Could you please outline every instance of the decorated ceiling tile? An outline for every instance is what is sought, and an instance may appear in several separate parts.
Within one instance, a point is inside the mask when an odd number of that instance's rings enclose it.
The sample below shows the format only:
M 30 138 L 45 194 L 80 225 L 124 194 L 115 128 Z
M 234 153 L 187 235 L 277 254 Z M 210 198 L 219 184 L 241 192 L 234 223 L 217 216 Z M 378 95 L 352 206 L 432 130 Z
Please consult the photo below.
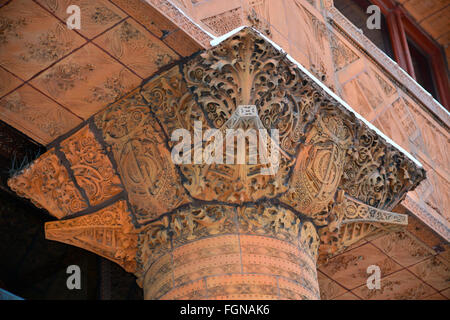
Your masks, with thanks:
M 9 94 L 0 100 L 0 114 L 1 120 L 6 122 L 17 129 L 23 132 L 34 140 L 44 145 L 48 144 L 54 140 L 72 129 L 81 123 L 81 119 L 27 84 Z
M 365 285 L 368 277 L 367 268 L 372 265 L 376 265 L 379 266 L 382 274 L 387 275 L 401 269 L 401 266 L 395 262 L 382 252 L 371 244 L 368 243 L 359 247 L 336 256 L 332 258 L 324 264 L 320 266 L 319 270 L 346 288 L 353 289 L 361 285 Z
M 72 5 L 80 7 L 81 21 L 80 29 L 76 31 L 91 39 L 120 21 L 122 19 L 127 15 L 107 0 L 97 0 L 93 1 L 89 0 L 38 0 L 38 2 L 63 21 L 67 21 L 70 15 L 67 12 L 67 8 Z
M 143 1 L 115 0 L 111 0 L 115 5 L 119 7 L 125 12 L 144 26 L 155 36 L 158 38 L 160 38 L 178 29 L 178 27 L 167 18 L 165 17 L 157 10 Z
M 412 116 L 404 104 L 403 99 L 399 98 L 378 115 L 377 119 L 379 120 L 383 127 L 382 131 L 406 150 L 410 150 L 413 145 L 417 147 L 420 141 L 420 132 Z
M 377 72 L 373 70 L 371 72 L 376 80 L 377 80 L 379 85 L 382 90 L 382 91 L 386 97 L 389 97 L 396 93 L 397 91 L 396 87 L 393 86 L 392 83 L 383 76 L 382 76 Z
M 0 34 L 0 65 L 17 76 L 24 80 L 28 80 L 37 73 L 49 66 L 83 44 L 85 40 L 48 12 L 33 1 L 25 0 L 12 1 L 0 8 L 0 19 L 1 23 L 6 29 Z M 15 13 L 20 11 L 20 15 Z
M 0 67 L 0 97 L 2 97 L 7 94 L 11 91 L 16 88 L 21 84 L 22 84 L 22 81 L 20 80 L 12 74 L 4 69 Z
M 339 71 L 343 69 L 355 61 L 359 59 L 359 56 L 342 41 L 339 36 L 334 35 L 331 39 L 331 48 L 335 71 Z
M 91 43 L 90 43 L 59 62 L 33 80 L 32 84 L 73 112 L 75 114 L 84 119 L 88 118 L 139 85 L 141 79 L 106 53 Z
M 366 99 L 361 88 L 358 84 L 357 79 L 352 79 L 354 80 L 349 81 L 343 85 L 343 97 L 345 100 L 353 109 L 366 118 L 369 118 L 373 117 L 373 110 L 369 103 Z
M 8 180 L 9 187 L 21 196 L 29 199 L 37 206 L 41 208 L 45 208 L 50 214 L 58 218 L 62 218 L 86 209 L 88 205 L 83 197 L 71 179 L 67 170 L 63 165 L 54 150 L 52 149 L 33 162 L 30 166 L 24 169 L 17 175 Z
M 127 19 L 93 41 L 103 48 L 143 78 L 153 75 L 160 68 L 178 59 L 178 55 L 160 40 L 155 37 L 144 28 L 132 19 Z
M 325 275 L 321 272 L 318 272 L 318 279 L 320 291 L 320 294 L 321 300 L 329 300 L 334 299 L 340 296 L 346 292 L 346 289 L 341 286 L 336 282 Z
M 406 232 L 396 232 L 395 233 L 391 233 L 379 238 L 372 241 L 375 246 L 376 246 L 385 253 L 402 266 L 407 267 L 411 265 L 419 262 L 431 256 L 432 253 L 423 244 L 409 236 Z
M 450 287 L 450 262 L 436 256 L 434 256 L 409 268 L 409 270 L 422 280 L 436 289 L 440 291 L 446 289 Z
M 450 8 L 448 5 L 443 8 L 439 10 L 434 14 L 427 17 L 421 24 L 429 33 L 434 39 L 440 38 L 440 37 L 445 35 L 448 30 L 448 17 L 450 14 Z
M 383 275 L 381 289 L 374 290 L 367 287 L 367 285 L 362 285 L 351 292 L 365 300 L 417 300 L 436 293 L 436 290 L 422 281 L 407 270 L 401 270 L 390 275 L 384 276 Z
M 440 292 L 440 294 L 441 294 L 447 298 L 448 299 L 450 299 L 450 289 L 447 289 Z
M 85 127 L 69 138 L 61 143 L 61 149 L 71 166 L 75 178 L 79 186 L 85 191 L 91 206 L 98 205 L 116 195 L 122 191 L 121 182 L 105 152 L 93 134 L 86 125 Z
M 373 79 L 372 75 L 367 71 L 366 71 L 358 75 L 357 80 L 360 87 L 371 107 L 375 110 L 380 107 L 383 102 L 382 96 L 376 82 L 377 80 Z
M 436 294 L 433 294 L 422 299 L 425 300 L 449 300 L 446 297 L 439 293 L 434 293 Z

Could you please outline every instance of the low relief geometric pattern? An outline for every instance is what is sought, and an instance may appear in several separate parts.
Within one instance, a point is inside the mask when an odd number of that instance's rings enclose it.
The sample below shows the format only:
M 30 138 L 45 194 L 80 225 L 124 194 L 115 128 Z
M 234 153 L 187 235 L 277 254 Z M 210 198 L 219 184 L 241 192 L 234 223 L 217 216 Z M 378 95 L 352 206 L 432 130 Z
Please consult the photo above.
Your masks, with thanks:
M 40 208 L 45 208 L 49 213 L 58 218 L 62 218 L 85 209 L 88 206 L 79 191 L 71 180 L 67 171 L 60 161 L 54 150 L 50 150 L 36 160 L 28 167 L 23 170 L 18 174 L 8 180 L 8 186 L 20 196 L 30 199 L 33 204 Z
M 331 39 L 331 46 L 333 59 L 335 66 L 335 71 L 338 71 L 344 68 L 348 65 L 359 59 L 359 56 L 352 51 L 348 46 L 341 41 L 338 37 L 332 36 Z
M 391 85 L 388 81 L 383 78 L 376 72 L 372 70 L 373 73 L 384 93 L 388 97 L 392 95 L 396 92 L 396 88 Z
M 61 143 L 61 149 L 70 163 L 76 180 L 79 186 L 84 189 L 91 205 L 97 205 L 122 191 L 120 179 L 116 174 L 107 156 L 88 127 L 85 127 L 79 131 L 68 139 Z
M 225 34 L 242 25 L 243 25 L 242 19 L 243 11 L 241 7 L 239 7 L 234 9 L 221 13 L 217 15 L 202 19 L 201 21 L 206 25 L 218 36 Z
M 137 242 L 137 230 L 133 227 L 127 206 L 126 201 L 122 200 L 94 213 L 66 220 L 45 223 L 45 230 L 47 239 L 61 242 L 77 246 L 95 253 L 119 264 L 128 272 L 134 272 L 136 268 L 136 261 L 135 261 Z

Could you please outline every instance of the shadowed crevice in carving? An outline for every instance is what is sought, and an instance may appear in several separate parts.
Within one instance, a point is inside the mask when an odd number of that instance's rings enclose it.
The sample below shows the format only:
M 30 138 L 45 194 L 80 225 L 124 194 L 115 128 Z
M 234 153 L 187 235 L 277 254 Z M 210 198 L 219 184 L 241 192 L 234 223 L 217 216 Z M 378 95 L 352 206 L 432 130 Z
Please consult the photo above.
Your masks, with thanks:
M 111 205 L 121 200 L 122 200 L 126 201 L 127 199 L 125 190 L 124 190 L 112 197 L 97 205 L 91 205 L 87 208 L 83 210 L 70 215 L 59 219 L 60 221 L 67 220 L 71 220 L 69 219 L 88 215 L 94 213 Z M 130 213 L 130 218 L 132 218 L 132 216 Z
M 107 156 L 109 160 L 113 167 L 115 173 L 119 178 L 121 182 L 121 187 L 124 189 L 121 193 L 112 198 L 122 199 L 127 202 L 128 209 L 130 212 L 130 217 L 134 227 L 138 228 L 139 224 L 136 220 L 135 216 L 133 213 L 133 208 L 129 202 L 128 195 L 121 176 L 118 170 L 117 164 L 113 154 L 112 153 L 109 145 L 105 142 L 101 131 L 96 126 L 94 121 L 94 117 L 90 117 L 87 121 L 89 128 L 94 135 L 99 144 L 101 145 L 104 152 Z M 105 204 L 106 207 L 109 204 Z
M 58 157 L 62 165 L 65 167 L 72 182 L 75 186 L 82 196 L 84 200 L 88 205 L 89 208 L 90 206 L 90 202 L 85 190 L 78 183 L 76 179 L 70 163 L 63 152 L 62 153 L 60 144 L 56 144 L 53 150 Z

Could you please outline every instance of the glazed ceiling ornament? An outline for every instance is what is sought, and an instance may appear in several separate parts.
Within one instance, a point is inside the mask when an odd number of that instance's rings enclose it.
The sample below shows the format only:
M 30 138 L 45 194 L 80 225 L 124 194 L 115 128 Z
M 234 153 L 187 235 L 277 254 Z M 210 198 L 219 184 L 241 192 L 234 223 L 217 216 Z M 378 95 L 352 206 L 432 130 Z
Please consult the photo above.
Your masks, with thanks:
M 85 127 L 49 151 L 8 182 L 11 188 L 59 218 L 68 220 L 47 223 L 46 231 L 49 238 L 79 246 L 115 261 L 135 273 L 146 290 L 146 298 L 157 298 L 164 295 L 172 277 L 164 273 L 172 267 L 169 256 L 180 247 L 213 237 L 251 234 L 281 241 L 301 251 L 306 265 L 315 266 L 317 257 L 325 258 L 372 234 L 389 231 L 407 225 L 407 215 L 389 212 L 426 177 L 424 170 L 353 113 L 342 101 L 335 97 L 308 73 L 256 31 L 250 28 L 244 28 L 215 46 L 151 78 L 140 87 L 114 103 L 88 121 Z M 183 129 L 191 133 L 194 142 L 190 147 L 205 150 L 211 142 L 208 136 L 195 136 L 197 127 L 204 133 L 214 129 L 225 134 L 227 129 L 253 130 L 264 133 L 271 139 L 261 139 L 266 144 L 268 160 L 272 152 L 279 152 L 279 166 L 268 174 L 262 174 L 261 170 L 271 163 L 208 163 L 204 161 L 178 164 L 172 161 L 171 153 L 178 142 L 171 139 L 176 130 Z M 306 297 L 317 298 L 317 284 L 304 285 Z M 280 142 L 274 145 L 273 131 L 278 133 Z M 244 150 L 248 156 L 250 151 L 246 143 Z M 311 267 L 312 280 L 316 271 Z

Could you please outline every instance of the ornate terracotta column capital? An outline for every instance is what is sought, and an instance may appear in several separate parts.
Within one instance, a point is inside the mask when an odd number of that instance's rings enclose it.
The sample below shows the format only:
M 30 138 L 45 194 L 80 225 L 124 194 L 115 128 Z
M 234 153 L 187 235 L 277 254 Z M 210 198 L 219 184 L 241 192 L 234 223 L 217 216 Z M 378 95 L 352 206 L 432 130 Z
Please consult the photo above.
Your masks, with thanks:
M 320 299 L 316 270 L 317 259 L 325 259 L 364 237 L 379 232 L 384 232 L 407 225 L 407 215 L 390 212 L 425 176 L 424 170 L 360 118 L 300 66 L 253 29 L 245 28 L 214 47 L 202 52 L 154 77 L 86 122 L 85 126 L 47 152 L 22 172 L 9 180 L 9 187 L 61 220 L 46 224 L 46 238 L 79 246 L 114 261 L 136 275 L 147 299 L 201 298 L 210 299 Z M 276 151 L 279 156 L 276 168 L 270 161 L 253 163 L 249 160 L 253 150 L 245 143 L 245 162 L 237 164 L 197 161 L 196 150 L 208 150 L 212 143 L 210 136 L 196 137 L 198 128 L 204 133 L 213 128 L 226 135 L 229 129 L 262 131 L 269 139 L 263 141 L 270 155 Z M 191 133 L 192 162 L 174 163 L 171 153 L 179 141 L 171 139 L 179 128 Z M 223 149 L 226 156 L 239 148 L 233 142 L 233 149 Z M 273 145 L 275 130 L 279 136 L 279 144 Z

